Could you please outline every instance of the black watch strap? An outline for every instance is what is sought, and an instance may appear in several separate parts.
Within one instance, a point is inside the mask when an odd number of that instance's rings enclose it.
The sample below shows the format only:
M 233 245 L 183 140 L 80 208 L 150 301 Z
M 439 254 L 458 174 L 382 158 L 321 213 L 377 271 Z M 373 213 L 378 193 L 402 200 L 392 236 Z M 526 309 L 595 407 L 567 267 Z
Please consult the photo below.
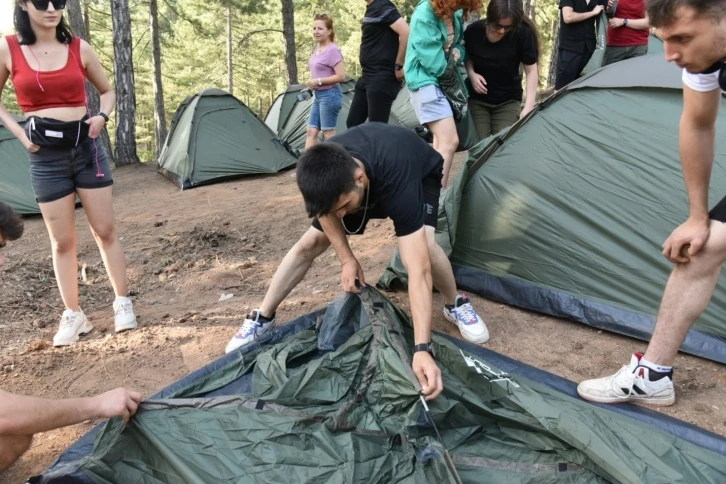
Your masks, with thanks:
M 433 347 L 431 343 L 426 343 L 424 344 L 418 344 L 414 346 L 414 353 L 421 351 L 429 352 L 433 357 Z
M 403 69 L 403 65 L 399 64 L 395 64 L 395 70 L 399 70 Z
M 105 121 L 107 124 L 109 121 L 109 116 L 102 112 L 100 112 L 99 111 L 98 116 L 101 116 Z

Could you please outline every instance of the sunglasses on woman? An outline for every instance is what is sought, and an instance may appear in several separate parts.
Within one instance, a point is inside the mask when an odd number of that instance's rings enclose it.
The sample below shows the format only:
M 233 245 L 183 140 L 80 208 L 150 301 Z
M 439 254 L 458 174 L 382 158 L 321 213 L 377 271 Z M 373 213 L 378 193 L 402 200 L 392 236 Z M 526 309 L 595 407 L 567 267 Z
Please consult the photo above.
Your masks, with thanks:
M 49 4 L 53 3 L 52 4 L 55 10 L 63 10 L 66 6 L 67 0 L 31 0 L 31 2 L 37 10 L 41 11 L 45 11 L 49 9 Z
M 316 20 L 321 19 L 325 19 L 329 17 L 328 14 L 324 13 L 318 13 L 320 14 L 315 14 L 315 15 L 314 19 Z

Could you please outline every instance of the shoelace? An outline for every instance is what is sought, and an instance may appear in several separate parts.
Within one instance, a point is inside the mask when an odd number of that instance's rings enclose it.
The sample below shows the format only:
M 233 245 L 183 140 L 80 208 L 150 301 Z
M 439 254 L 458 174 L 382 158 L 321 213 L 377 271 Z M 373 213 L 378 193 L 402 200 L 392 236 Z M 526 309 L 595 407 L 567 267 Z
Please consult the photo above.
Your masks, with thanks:
M 129 302 L 123 302 L 117 309 L 116 308 L 115 315 L 124 314 L 128 314 L 132 312 L 132 306 Z
M 641 383 L 643 378 L 633 372 L 630 366 L 623 366 L 619 372 L 615 375 L 613 377 L 611 381 L 611 389 L 616 396 L 621 399 L 626 399 L 634 395 L 638 396 L 633 390 L 637 379 Z M 623 395 L 618 395 L 622 392 L 622 388 L 628 388 L 628 393 Z
M 259 323 L 253 320 L 248 319 L 244 321 L 242 326 L 238 332 L 237 335 L 245 337 L 252 333 L 259 326 Z
M 477 320 L 475 311 L 474 310 L 470 303 L 466 303 L 454 309 L 458 316 L 459 314 L 467 322 L 473 323 Z
M 72 315 L 66 314 L 65 313 L 62 317 L 59 328 L 61 329 L 69 327 L 72 327 L 74 319 Z

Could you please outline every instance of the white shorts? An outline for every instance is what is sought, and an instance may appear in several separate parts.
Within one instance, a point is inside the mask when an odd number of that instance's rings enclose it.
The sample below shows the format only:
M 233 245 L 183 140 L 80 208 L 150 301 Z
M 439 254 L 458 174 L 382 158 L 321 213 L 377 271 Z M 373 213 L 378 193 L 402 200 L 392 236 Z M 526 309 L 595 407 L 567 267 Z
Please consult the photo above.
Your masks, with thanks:
M 440 120 L 449 117 L 453 117 L 453 113 L 450 105 L 445 95 L 439 87 L 435 85 L 427 85 L 415 91 L 409 91 L 409 97 L 410 101 L 420 123 L 423 124 Z

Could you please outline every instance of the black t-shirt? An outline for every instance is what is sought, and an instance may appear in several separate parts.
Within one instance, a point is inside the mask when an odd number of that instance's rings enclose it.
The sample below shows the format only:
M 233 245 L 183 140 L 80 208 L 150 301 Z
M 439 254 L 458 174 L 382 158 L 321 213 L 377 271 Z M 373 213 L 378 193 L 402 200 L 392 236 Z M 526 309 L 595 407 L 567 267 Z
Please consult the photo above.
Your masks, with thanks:
M 595 27 L 597 16 L 594 16 L 584 21 L 568 24 L 564 22 L 562 11 L 563 7 L 569 7 L 573 8 L 574 13 L 584 13 L 591 12 L 598 5 L 607 6 L 607 0 L 590 0 L 589 4 L 586 0 L 560 0 L 559 6 L 560 10 L 560 18 L 559 49 L 563 49 L 579 53 L 594 52 L 596 45 Z
M 362 35 L 359 58 L 362 69 L 363 75 L 369 78 L 388 78 L 395 77 L 395 63 L 399 46 L 399 36 L 390 26 L 402 17 L 396 7 L 390 0 L 375 0 L 367 6 L 362 25 Z
M 470 82 L 467 78 L 467 87 L 471 97 L 489 104 L 498 105 L 514 100 L 521 101 L 523 96 L 522 83 L 522 78 L 519 71 L 520 64 L 531 65 L 537 63 L 538 59 L 537 47 L 534 34 L 527 24 L 523 23 L 505 35 L 500 41 L 493 43 L 488 40 L 486 33 L 486 23 L 482 19 L 469 25 L 466 30 L 464 36 L 466 50 L 473 64 L 474 71 L 484 77 L 487 83 L 487 94 L 483 95 L 475 92 Z
M 393 221 L 396 235 L 402 237 L 415 232 L 425 225 L 423 180 L 429 175 L 440 176 L 443 159 L 440 154 L 431 147 L 411 129 L 377 122 L 368 122 L 350 129 L 343 133 L 335 136 L 328 140 L 342 146 L 355 158 L 363 163 L 370 182 L 369 187 L 370 192 L 368 202 L 369 211 L 374 211 L 377 215 L 389 217 Z

